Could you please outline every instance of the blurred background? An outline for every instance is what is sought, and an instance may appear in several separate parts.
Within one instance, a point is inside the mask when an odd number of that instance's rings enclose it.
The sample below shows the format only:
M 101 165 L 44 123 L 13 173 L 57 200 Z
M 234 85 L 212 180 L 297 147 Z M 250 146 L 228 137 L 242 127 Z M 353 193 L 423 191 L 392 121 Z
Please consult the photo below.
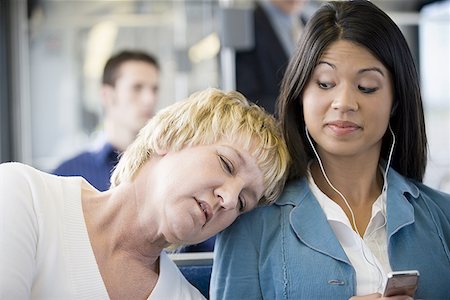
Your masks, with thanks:
M 249 11 L 255 3 L 250 0 L 149 0 L 145 1 L 121 0 L 0 0 L 0 161 L 21 161 L 45 171 L 52 170 L 58 163 L 82 150 L 92 141 L 99 130 L 101 114 L 99 91 L 103 66 L 108 57 L 121 49 L 141 49 L 157 55 L 161 68 L 161 83 L 158 109 L 184 98 L 196 90 L 212 87 L 231 89 L 235 88 L 233 52 L 246 43 Z M 409 43 L 420 71 L 426 116 L 430 155 L 425 181 L 429 185 L 450 192 L 450 1 L 388 0 L 373 1 L 388 13 L 401 28 Z M 322 1 L 310 1 L 304 7 L 307 14 L 312 14 Z

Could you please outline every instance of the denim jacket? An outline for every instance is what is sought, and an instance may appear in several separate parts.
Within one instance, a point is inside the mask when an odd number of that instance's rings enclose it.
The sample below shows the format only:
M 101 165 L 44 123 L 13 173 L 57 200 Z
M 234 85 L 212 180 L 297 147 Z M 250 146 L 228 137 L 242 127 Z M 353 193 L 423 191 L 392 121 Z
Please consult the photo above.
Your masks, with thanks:
M 347 299 L 355 295 L 356 285 L 355 271 L 330 226 L 322 209 L 310 190 L 306 178 L 289 183 L 281 196 L 274 205 L 258 208 L 239 217 L 234 224 L 220 234 L 216 240 L 214 260 L 210 291 L 212 299 Z M 387 218 L 388 255 L 392 271 L 415 269 L 419 270 L 420 276 L 416 297 L 423 299 L 450 299 L 450 195 L 432 189 L 422 184 L 405 178 L 391 169 L 388 176 Z

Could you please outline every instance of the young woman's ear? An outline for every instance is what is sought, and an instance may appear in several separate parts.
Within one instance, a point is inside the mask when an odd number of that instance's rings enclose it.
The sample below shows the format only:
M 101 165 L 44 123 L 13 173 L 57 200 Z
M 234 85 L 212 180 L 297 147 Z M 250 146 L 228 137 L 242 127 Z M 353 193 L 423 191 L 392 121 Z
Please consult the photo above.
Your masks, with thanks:
M 398 104 L 397 100 L 393 105 L 391 110 L 390 117 L 394 116 L 397 110 Z

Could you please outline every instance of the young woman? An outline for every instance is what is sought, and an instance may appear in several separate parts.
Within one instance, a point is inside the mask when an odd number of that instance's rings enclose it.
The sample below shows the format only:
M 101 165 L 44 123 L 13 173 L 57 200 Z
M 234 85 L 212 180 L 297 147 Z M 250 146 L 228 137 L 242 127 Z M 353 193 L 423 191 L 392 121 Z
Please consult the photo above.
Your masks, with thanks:
M 214 235 L 228 226 L 241 214 L 249 211 L 259 204 L 270 203 L 280 194 L 286 177 L 289 160 L 287 149 L 275 120 L 255 105 L 251 105 L 238 93 L 225 93 L 211 89 L 196 94 L 161 111 L 143 128 L 134 143 L 126 150 L 112 176 L 112 188 L 104 192 L 99 192 L 80 177 L 57 177 L 18 163 L 0 164 L 0 298 L 5 299 L 203 299 L 202 295 L 184 279 L 174 263 L 168 258 L 163 249 L 172 245 L 198 243 Z
M 421 184 L 427 162 L 425 125 L 418 80 L 412 57 L 401 31 L 386 14 L 367 0 L 326 2 L 309 21 L 283 80 L 279 104 L 279 115 L 289 150 L 293 159 L 289 183 L 275 205 L 256 210 L 244 216 L 217 238 L 211 287 L 212 299 L 348 299 L 353 296 L 369 299 L 382 297 L 388 271 L 417 270 L 421 273 L 416 296 L 423 299 L 447 299 L 450 294 L 450 196 Z M 392 299 L 406 299 L 407 295 L 401 294 Z

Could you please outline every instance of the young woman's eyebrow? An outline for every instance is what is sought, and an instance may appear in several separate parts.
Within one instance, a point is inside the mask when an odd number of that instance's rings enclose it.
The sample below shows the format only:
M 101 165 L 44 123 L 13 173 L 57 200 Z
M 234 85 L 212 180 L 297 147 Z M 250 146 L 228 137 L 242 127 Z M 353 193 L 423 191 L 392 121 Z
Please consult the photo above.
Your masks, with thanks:
M 318 67 L 320 64 L 325 64 L 329 66 L 334 69 L 336 69 L 336 66 L 333 64 L 326 61 L 319 61 L 317 64 Z
M 366 72 L 370 72 L 374 71 L 380 73 L 384 78 L 385 74 L 384 73 L 380 68 L 376 67 L 372 67 L 368 68 L 364 68 L 358 71 L 358 75 L 359 74 Z
M 361 74 L 365 72 L 369 72 L 374 71 L 380 73 L 384 78 L 385 76 L 385 75 L 383 71 L 380 68 L 376 67 L 370 67 L 368 68 L 364 68 L 358 71 L 358 74 Z M 334 69 L 336 69 L 336 66 L 333 64 L 326 61 L 319 61 L 317 65 L 324 64 L 329 66 Z

